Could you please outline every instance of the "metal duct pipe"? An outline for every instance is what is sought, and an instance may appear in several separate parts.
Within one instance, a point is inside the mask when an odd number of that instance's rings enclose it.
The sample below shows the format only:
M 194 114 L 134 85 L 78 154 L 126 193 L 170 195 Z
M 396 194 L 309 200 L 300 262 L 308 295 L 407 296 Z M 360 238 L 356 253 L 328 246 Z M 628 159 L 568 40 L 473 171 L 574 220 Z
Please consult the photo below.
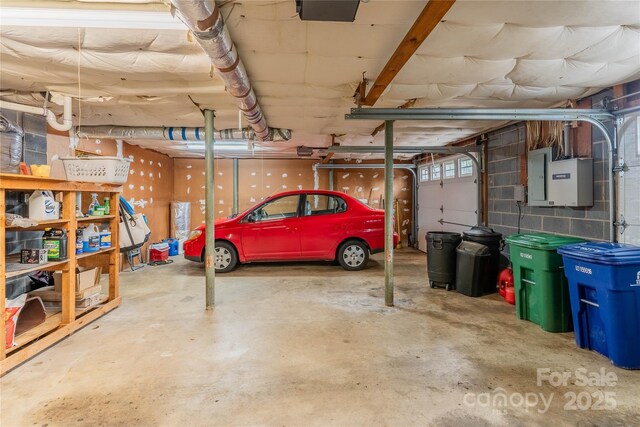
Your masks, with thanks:
M 132 127 L 104 125 L 106 126 L 85 126 L 73 129 L 73 134 L 80 138 L 93 138 L 114 139 L 137 140 L 165 140 L 183 142 L 195 142 L 199 141 L 204 142 L 205 138 L 205 129 L 193 127 Z M 254 129 L 246 128 L 248 129 L 224 129 L 214 132 L 215 141 L 234 140 L 245 140 L 250 141 L 255 140 L 256 136 Z M 263 140 L 277 142 L 290 140 L 292 133 L 290 129 L 268 128 L 267 137 Z
M 63 119 L 62 123 L 59 123 L 54 113 L 49 109 L 45 107 L 37 107 L 0 100 L 0 108 L 5 108 L 11 110 L 29 113 L 44 116 L 48 124 L 53 128 L 59 131 L 68 131 L 72 126 L 72 98 L 64 95 L 63 102 Z
M 171 0 L 172 4 L 179 13 L 181 19 L 189 28 L 202 48 L 212 61 L 216 73 L 224 82 L 229 93 L 236 98 L 238 105 L 240 109 L 260 140 L 267 140 L 269 130 L 261 108 L 258 103 L 257 98 L 249 80 L 246 70 L 235 48 L 218 8 L 213 0 Z

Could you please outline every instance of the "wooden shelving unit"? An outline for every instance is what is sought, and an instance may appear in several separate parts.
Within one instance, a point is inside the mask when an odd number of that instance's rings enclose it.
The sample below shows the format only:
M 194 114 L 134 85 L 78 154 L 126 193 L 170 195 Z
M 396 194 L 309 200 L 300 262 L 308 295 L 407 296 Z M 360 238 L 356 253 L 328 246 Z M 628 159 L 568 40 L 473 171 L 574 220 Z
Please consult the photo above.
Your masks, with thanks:
M 61 219 L 58 220 L 39 221 L 37 226 L 30 227 L 8 226 L 6 227 L 6 231 L 36 231 L 51 227 L 52 228 L 59 228 L 65 226 L 70 221 Z
M 80 218 L 77 218 L 77 222 L 90 222 L 88 223 L 95 222 L 105 222 L 113 220 L 115 217 L 115 215 L 105 215 L 101 216 L 88 216 Z
M 111 212 L 118 212 L 121 186 L 115 185 L 78 182 L 10 174 L 0 174 L 0 282 L 0 314 L 5 312 L 6 280 L 41 270 L 62 270 L 62 310 L 56 313 L 48 312 L 44 323 L 17 336 L 15 340 L 17 345 L 5 350 L 4 339 L 6 332 L 4 315 L 0 316 L 0 336 L 2 340 L 0 347 L 0 376 L 79 329 L 117 307 L 121 301 L 118 285 L 120 257 L 118 247 L 118 215 L 110 215 L 76 218 L 76 192 L 99 193 L 108 193 L 111 198 Z M 18 261 L 19 257 L 5 255 L 5 236 L 7 231 L 40 231 L 52 227 L 66 229 L 68 238 L 68 259 L 44 264 L 33 265 L 21 270 L 7 271 L 7 265 Z M 62 194 L 62 216 L 59 220 L 39 221 L 37 226 L 26 228 L 5 225 L 6 205 L 5 207 L 6 192 L 17 191 L 29 192 L 35 190 L 48 190 Z M 75 302 L 76 277 L 75 272 L 78 261 L 96 256 L 108 257 L 109 271 L 108 295 L 103 295 L 99 304 L 85 309 L 76 309 Z M 76 255 L 75 250 L 76 231 L 78 224 L 92 222 L 108 223 L 112 234 L 112 247 L 95 252 Z

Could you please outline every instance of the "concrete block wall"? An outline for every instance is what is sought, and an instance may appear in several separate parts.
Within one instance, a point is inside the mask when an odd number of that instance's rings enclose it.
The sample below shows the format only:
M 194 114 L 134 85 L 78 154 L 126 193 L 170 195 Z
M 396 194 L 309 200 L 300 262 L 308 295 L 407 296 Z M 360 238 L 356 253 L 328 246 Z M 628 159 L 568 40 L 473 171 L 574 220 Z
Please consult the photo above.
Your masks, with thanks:
M 594 163 L 594 206 L 584 208 L 523 206 L 520 219 L 521 233 L 544 232 L 581 237 L 591 240 L 607 240 L 609 231 L 608 220 L 608 197 L 607 150 L 606 143 L 599 131 L 594 131 L 593 155 Z M 489 134 L 488 175 L 488 220 L 491 227 L 507 236 L 518 232 L 518 207 L 514 198 L 515 187 L 520 185 L 520 155 L 526 151 L 526 134 L 525 123 L 518 123 Z
M 1 114 L 13 123 L 22 127 L 25 133 L 23 143 L 22 160 L 28 164 L 47 164 L 47 126 L 45 117 L 2 109 Z M 6 232 L 5 248 L 7 255 L 20 253 L 22 248 L 42 248 L 42 231 Z M 27 206 L 25 200 L 30 194 L 21 192 L 12 192 L 7 194 L 5 203 L 7 212 L 24 216 L 28 216 Z M 31 285 L 28 276 L 7 280 L 7 298 L 12 298 L 30 290 Z

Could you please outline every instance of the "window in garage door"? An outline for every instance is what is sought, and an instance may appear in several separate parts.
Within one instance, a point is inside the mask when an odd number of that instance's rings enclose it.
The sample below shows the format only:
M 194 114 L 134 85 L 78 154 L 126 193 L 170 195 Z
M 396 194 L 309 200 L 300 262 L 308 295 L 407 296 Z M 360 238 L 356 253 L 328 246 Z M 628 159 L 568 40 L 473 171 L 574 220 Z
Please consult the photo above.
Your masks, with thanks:
M 457 156 L 444 159 L 439 163 L 422 165 L 431 169 L 431 178 L 428 182 L 420 180 L 418 192 L 418 243 L 421 250 L 426 250 L 425 236 L 428 231 L 450 231 L 459 232 L 464 231 L 468 227 L 438 222 L 439 220 L 471 225 L 476 223 L 477 219 L 476 211 L 477 203 L 476 171 L 472 160 L 465 156 Z
M 431 167 L 432 172 L 431 173 L 431 179 L 432 181 L 436 181 L 441 179 L 441 166 L 440 164 L 436 164 Z
M 447 179 L 451 179 L 456 177 L 455 170 L 455 161 L 449 161 L 444 163 L 444 178 Z
M 458 167 L 459 174 L 458 172 L 459 177 L 463 177 L 472 176 L 473 174 L 473 163 L 471 159 L 467 158 L 462 158 L 460 159 L 459 160 L 459 169 Z
M 430 178 L 429 171 L 430 173 L 429 168 L 428 166 L 424 166 L 420 168 L 420 182 L 425 182 L 429 181 L 429 176 Z

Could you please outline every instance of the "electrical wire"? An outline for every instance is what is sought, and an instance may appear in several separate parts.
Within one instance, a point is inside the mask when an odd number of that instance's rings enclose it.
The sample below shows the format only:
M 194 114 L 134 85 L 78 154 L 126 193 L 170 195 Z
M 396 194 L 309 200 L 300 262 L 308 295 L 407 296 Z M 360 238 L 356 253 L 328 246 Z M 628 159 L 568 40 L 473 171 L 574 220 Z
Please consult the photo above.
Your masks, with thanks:
M 518 210 L 517 230 L 517 233 L 520 234 L 521 230 L 521 221 L 524 215 L 522 209 L 522 203 L 521 201 L 517 201 L 516 203 Z

